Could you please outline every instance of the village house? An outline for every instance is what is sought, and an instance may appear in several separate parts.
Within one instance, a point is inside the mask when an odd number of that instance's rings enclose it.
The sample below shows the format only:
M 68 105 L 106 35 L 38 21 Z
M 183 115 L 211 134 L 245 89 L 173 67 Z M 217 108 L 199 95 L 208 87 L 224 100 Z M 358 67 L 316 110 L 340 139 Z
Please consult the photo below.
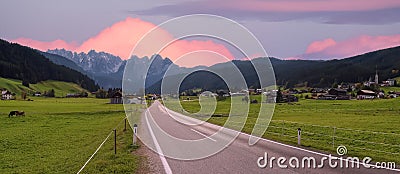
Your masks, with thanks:
M 368 90 L 361 90 L 357 92 L 357 98 L 358 100 L 369 99 L 375 99 L 376 97 L 376 93 L 374 91 Z
M 389 79 L 387 80 L 382 82 L 381 86 L 395 86 L 396 84 L 396 80 L 394 79 Z
M 396 98 L 400 96 L 400 92 L 389 91 L 388 94 L 389 94 L 388 97 L 391 98 Z
M 266 96 L 266 103 L 276 103 L 276 99 L 278 91 L 279 90 L 268 90 L 268 91 L 261 93 Z
M 210 92 L 204 92 L 200 94 L 200 96 L 209 97 L 217 97 L 218 95 L 218 94 Z
M 2 90 L 1 100 L 10 100 L 15 99 L 11 92 L 7 90 Z
M 317 96 L 324 95 L 326 94 L 326 90 L 321 88 L 314 88 L 310 90 L 312 98 L 316 99 L 319 97 Z
M 328 94 L 338 96 L 347 96 L 347 91 L 343 89 L 333 88 L 328 90 Z
M 33 95 L 33 96 L 40 97 L 42 95 L 41 92 L 35 92 Z
M 115 92 L 111 97 L 110 100 L 110 104 L 122 104 L 123 102 L 122 93 L 119 91 Z
M 234 93 L 230 93 L 230 96 L 233 96 L 231 97 L 236 96 L 247 96 L 248 94 L 249 93 L 241 92 L 238 92 Z
M 298 97 L 294 96 L 296 95 L 288 94 L 282 94 L 282 98 L 281 101 L 276 101 L 282 103 L 294 102 L 298 102 Z
M 333 89 L 329 89 L 327 93 L 318 95 L 318 98 L 316 99 L 323 100 L 350 100 L 350 95 L 347 94 L 347 90 L 336 88 L 331 88 Z
M 247 90 L 250 95 L 256 94 L 255 93 L 255 89 L 249 89 Z

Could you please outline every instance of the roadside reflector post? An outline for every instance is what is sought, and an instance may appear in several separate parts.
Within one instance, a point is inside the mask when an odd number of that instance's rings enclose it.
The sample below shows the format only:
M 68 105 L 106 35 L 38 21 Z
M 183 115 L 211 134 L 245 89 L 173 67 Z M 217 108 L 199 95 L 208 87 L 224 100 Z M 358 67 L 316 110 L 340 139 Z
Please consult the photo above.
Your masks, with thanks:
M 114 154 L 118 153 L 115 151 L 117 151 L 116 147 L 117 149 L 116 144 L 116 129 L 112 130 L 114 131 Z
M 300 147 L 301 143 L 301 128 L 298 128 L 298 144 Z
M 137 124 L 134 124 L 133 129 L 133 145 L 136 145 L 137 137 Z

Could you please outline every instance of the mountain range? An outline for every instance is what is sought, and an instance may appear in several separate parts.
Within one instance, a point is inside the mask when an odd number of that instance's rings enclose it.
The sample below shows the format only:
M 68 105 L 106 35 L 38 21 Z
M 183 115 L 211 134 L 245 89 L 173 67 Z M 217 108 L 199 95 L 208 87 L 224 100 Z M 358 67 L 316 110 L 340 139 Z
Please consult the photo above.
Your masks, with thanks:
M 130 68 L 128 74 L 132 76 L 132 81 L 140 82 L 146 78 L 145 85 L 147 90 L 151 92 L 158 92 L 163 78 L 177 78 L 181 75 L 190 72 L 199 71 L 189 75 L 181 85 L 180 89 L 183 90 L 197 88 L 205 88 L 211 90 L 227 87 L 219 77 L 212 73 L 198 70 L 207 69 L 222 72 L 222 69 L 232 63 L 237 66 L 240 71 L 243 75 L 249 87 L 260 87 L 259 80 L 252 64 L 248 61 L 234 60 L 231 62 L 222 63 L 207 67 L 201 66 L 190 68 L 180 67 L 167 58 L 163 58 L 159 55 L 140 58 L 136 56 L 132 56 L 128 61 L 104 52 L 91 51 L 88 53 L 75 53 L 62 49 L 55 49 L 43 54 L 55 63 L 59 63 L 76 70 L 84 73 L 95 80 L 100 86 L 107 87 L 121 87 L 122 78 L 125 65 L 128 63 Z M 299 86 L 320 87 L 329 87 L 336 83 L 346 83 L 363 82 L 374 76 L 377 71 L 381 80 L 400 76 L 400 47 L 395 47 L 338 60 L 317 61 L 313 60 L 283 60 L 271 57 L 269 59 L 274 69 L 277 85 L 289 87 Z M 62 56 L 69 60 L 59 61 L 54 60 L 56 55 Z M 252 60 L 255 62 L 266 58 L 257 58 Z M 167 77 L 164 76 L 168 68 L 170 69 Z M 75 65 L 70 62 L 71 60 Z M 147 72 L 147 74 L 142 73 Z
M 141 57 L 133 56 L 127 60 L 123 60 L 119 57 L 105 52 L 97 52 L 93 50 L 86 53 L 77 53 L 62 49 L 49 50 L 45 52 L 0 40 L 0 77 L 19 79 L 28 83 L 34 83 L 45 80 L 58 80 L 77 83 L 90 90 L 97 90 L 96 84 L 104 88 L 121 88 L 125 67 L 131 67 L 125 72 L 133 83 L 144 82 L 146 91 L 156 93 L 160 92 L 161 80 L 173 81 L 173 79 L 186 78 L 181 85 L 180 90 L 199 88 L 211 90 L 224 89 L 228 86 L 221 78 L 205 70 L 222 73 L 227 71 L 227 67 L 234 64 L 243 75 L 248 87 L 259 88 L 259 79 L 253 66 L 250 61 L 235 60 L 228 62 L 216 64 L 210 67 L 202 66 L 187 68 L 176 65 L 169 59 L 156 54 L 149 57 Z M 400 76 L 400 47 L 393 47 L 339 60 L 316 61 L 312 60 L 284 60 L 268 57 L 274 70 L 277 85 L 288 87 L 302 86 L 315 87 L 329 87 L 333 84 L 362 82 L 366 81 L 378 73 L 380 81 Z M 268 58 L 257 58 L 252 61 L 257 65 Z M 139 90 L 140 85 L 132 85 L 138 88 L 133 90 Z M 188 72 L 194 72 L 187 76 Z
M 169 58 L 164 58 L 156 54 L 149 57 L 146 56 L 141 58 L 133 55 L 129 60 L 123 60 L 119 57 L 105 52 L 97 52 L 92 50 L 87 53 L 79 53 L 73 52 L 63 49 L 55 49 L 40 53 L 56 64 L 63 65 L 87 75 L 96 81 L 102 88 L 121 88 L 124 70 L 125 67 L 128 61 L 134 68 L 132 73 L 135 78 L 133 81 L 142 81 L 146 78 L 146 86 L 150 86 L 163 78 L 164 74 L 168 68 L 175 74 L 178 74 L 183 72 L 187 72 L 188 68 L 176 66 Z M 146 72 L 148 74 L 142 74 Z

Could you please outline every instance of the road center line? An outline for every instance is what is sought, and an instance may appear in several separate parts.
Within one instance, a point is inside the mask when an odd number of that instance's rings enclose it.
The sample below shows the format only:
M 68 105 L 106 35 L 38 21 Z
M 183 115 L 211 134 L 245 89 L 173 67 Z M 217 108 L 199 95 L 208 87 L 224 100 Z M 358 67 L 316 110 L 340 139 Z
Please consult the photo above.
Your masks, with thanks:
M 215 142 L 216 142 L 216 140 L 211 138 L 211 137 L 208 136 L 196 130 L 191 128 L 191 130 L 203 136 L 204 137 L 209 139 Z

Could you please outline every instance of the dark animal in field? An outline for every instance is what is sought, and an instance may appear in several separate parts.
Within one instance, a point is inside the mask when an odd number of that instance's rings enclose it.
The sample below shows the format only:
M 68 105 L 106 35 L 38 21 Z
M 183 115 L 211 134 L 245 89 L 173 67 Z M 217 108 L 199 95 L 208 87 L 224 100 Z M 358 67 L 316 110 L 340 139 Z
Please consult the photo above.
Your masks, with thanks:
M 259 102 L 255 99 L 250 102 L 252 104 L 257 104 Z
M 25 116 L 25 115 L 24 111 L 10 111 L 9 116 L 8 114 L 9 117 L 14 116 Z
M 8 116 L 10 117 L 16 115 L 16 113 L 19 111 L 10 111 L 9 115 Z

